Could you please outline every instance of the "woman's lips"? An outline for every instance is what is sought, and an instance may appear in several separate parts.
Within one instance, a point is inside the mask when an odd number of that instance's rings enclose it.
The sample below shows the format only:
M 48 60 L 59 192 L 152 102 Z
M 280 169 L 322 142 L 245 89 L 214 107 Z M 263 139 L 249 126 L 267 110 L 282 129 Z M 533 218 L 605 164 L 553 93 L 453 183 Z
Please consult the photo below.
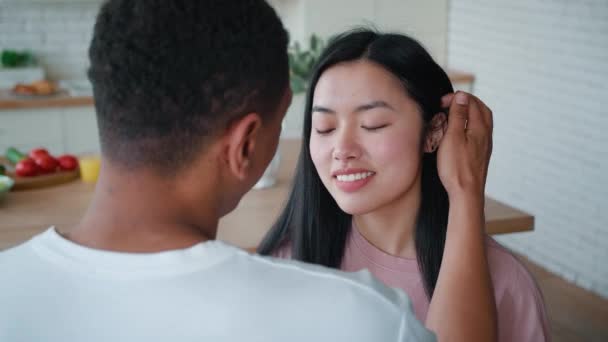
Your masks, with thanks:
M 360 189 L 369 183 L 369 182 L 376 173 L 368 170 L 360 169 L 349 169 L 347 170 L 341 170 L 333 173 L 333 177 L 337 187 L 341 190 L 345 192 L 354 192 Z

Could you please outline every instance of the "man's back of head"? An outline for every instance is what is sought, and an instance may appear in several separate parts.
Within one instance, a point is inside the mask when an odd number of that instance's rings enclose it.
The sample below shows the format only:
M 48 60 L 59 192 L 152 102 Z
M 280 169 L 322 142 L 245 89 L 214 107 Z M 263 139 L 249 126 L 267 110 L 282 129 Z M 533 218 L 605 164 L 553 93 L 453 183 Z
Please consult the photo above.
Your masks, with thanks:
M 288 83 L 287 34 L 274 10 L 265 1 L 249 0 L 242 1 L 140 0 L 110 0 L 102 7 L 97 20 L 89 52 L 91 64 L 89 76 L 93 85 L 103 154 L 114 163 L 130 169 L 140 167 L 153 168 L 169 175 L 192 162 L 204 144 L 219 135 L 229 122 L 251 112 L 256 112 L 266 116 L 276 109 Z

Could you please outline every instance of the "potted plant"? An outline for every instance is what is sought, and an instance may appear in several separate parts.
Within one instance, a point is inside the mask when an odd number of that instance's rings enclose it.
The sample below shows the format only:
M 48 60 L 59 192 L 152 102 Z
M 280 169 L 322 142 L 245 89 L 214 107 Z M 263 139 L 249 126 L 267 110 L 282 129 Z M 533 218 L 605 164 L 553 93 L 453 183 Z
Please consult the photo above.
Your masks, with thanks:
M 28 51 L 21 51 L 6 49 L 0 52 L 0 88 L 9 88 L 19 83 L 29 83 L 44 79 L 45 77 L 43 69 L 37 65 L 37 61 L 32 53 Z
M 283 121 L 283 135 L 286 137 L 297 137 L 301 134 L 302 118 L 305 102 L 305 95 L 312 73 L 314 67 L 317 62 L 324 47 L 324 41 L 316 35 L 312 34 L 309 41 L 308 49 L 303 48 L 298 42 L 293 42 L 289 47 L 288 51 L 290 75 L 290 86 L 293 93 L 292 102 Z M 254 187 L 256 189 L 266 188 L 274 185 L 277 180 L 280 163 L 280 154 L 278 149 L 270 164 L 261 178 Z
M 309 45 L 309 49 L 302 49 L 299 42 L 295 42 L 290 45 L 288 52 L 290 71 L 290 82 L 293 93 L 296 94 L 304 93 L 307 89 L 308 83 L 314 67 L 320 56 L 325 44 L 321 38 L 314 34 L 310 38 Z

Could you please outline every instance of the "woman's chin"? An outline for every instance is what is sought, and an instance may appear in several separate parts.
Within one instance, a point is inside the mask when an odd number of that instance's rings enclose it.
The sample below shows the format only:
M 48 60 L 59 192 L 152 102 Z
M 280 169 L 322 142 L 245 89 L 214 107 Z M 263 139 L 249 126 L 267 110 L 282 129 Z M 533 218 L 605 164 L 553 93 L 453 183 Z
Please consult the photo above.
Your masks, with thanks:
M 341 200 L 336 202 L 341 209 L 341 210 L 350 215 L 360 215 L 364 214 L 369 213 L 372 209 L 367 201 L 357 200 Z

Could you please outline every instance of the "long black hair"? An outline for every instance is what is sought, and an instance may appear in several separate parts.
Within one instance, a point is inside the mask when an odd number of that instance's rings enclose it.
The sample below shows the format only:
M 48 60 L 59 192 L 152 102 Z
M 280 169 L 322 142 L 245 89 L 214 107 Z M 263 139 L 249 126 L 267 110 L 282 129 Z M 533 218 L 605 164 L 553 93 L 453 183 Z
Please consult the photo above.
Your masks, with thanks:
M 286 244 L 290 245 L 293 259 L 339 269 L 342 262 L 346 242 L 352 223 L 352 217 L 341 209 L 322 183 L 312 161 L 309 148 L 312 116 L 311 110 L 315 87 L 322 73 L 335 64 L 362 59 L 374 62 L 399 78 L 410 97 L 416 102 L 421 110 L 427 133 L 430 128 L 433 115 L 442 111 L 440 97 L 454 91 L 448 76 L 417 41 L 404 35 L 379 33 L 368 29 L 358 29 L 338 36 L 331 40 L 314 69 L 307 95 L 303 129 L 303 140 L 292 188 L 286 205 L 279 217 L 258 248 L 259 254 L 270 255 Z M 415 232 L 415 241 L 418 264 L 422 274 L 427 295 L 431 299 L 436 284 L 444 248 L 449 206 L 447 193 L 438 176 L 436 152 L 422 154 L 421 199 Z

